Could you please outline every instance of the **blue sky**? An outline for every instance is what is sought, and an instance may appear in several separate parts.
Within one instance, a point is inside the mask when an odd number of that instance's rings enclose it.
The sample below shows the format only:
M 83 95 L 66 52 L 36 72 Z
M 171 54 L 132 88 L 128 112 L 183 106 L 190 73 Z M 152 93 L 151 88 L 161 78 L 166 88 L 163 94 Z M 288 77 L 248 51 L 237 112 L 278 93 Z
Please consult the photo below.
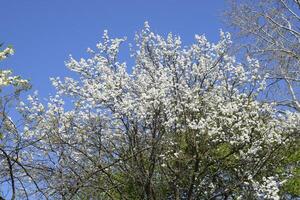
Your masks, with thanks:
M 4 69 L 8 68 L 13 69 L 14 73 L 30 80 L 33 85 L 33 90 L 38 90 L 42 96 L 48 96 L 53 90 L 48 77 L 65 76 L 72 76 L 63 64 L 71 54 L 76 58 L 85 57 L 87 47 L 94 48 L 96 43 L 100 40 L 104 29 L 108 29 L 110 34 L 114 37 L 120 37 L 127 36 L 131 41 L 135 32 L 142 28 L 144 21 L 149 21 L 150 25 L 154 31 L 165 35 L 169 32 L 180 35 L 185 45 L 193 42 L 194 34 L 205 34 L 210 41 L 217 41 L 220 27 L 224 29 L 224 24 L 222 24 L 222 11 L 226 5 L 225 1 L 221 0 L 118 0 L 10 0 L 0 0 L 0 17 L 1 21 L 0 32 L 0 42 L 13 45 L 16 51 L 15 55 L 4 62 L 2 62 L 0 68 Z

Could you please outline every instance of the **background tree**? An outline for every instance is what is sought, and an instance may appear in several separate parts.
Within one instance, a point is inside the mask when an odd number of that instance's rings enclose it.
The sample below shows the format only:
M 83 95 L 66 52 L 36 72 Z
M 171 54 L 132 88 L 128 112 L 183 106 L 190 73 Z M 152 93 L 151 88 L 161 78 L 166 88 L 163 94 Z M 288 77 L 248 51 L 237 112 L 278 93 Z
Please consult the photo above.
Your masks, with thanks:
M 264 73 L 270 74 L 268 83 L 270 86 L 267 94 L 270 100 L 274 101 L 279 105 L 300 111 L 300 91 L 299 87 L 300 77 L 300 51 L 299 47 L 300 37 L 299 27 L 300 23 L 300 6 L 299 1 L 293 0 L 266 0 L 262 1 L 242 0 L 230 0 L 230 8 L 226 13 L 227 17 L 227 22 L 236 29 L 242 47 L 244 47 L 247 55 L 256 57 L 264 67 Z
M 240 47 L 245 48 L 245 54 L 259 59 L 262 66 L 264 66 L 262 73 L 269 74 L 268 82 L 268 88 L 265 93 L 268 101 L 275 102 L 283 111 L 290 109 L 300 112 L 300 53 L 299 49 L 300 35 L 299 29 L 300 21 L 300 5 L 299 1 L 293 0 L 269 0 L 259 1 L 237 0 L 230 0 L 230 8 L 226 13 L 227 17 L 227 22 L 235 29 Z M 300 170 L 299 165 L 300 159 L 299 155 L 300 147 L 299 143 L 292 148 L 287 150 L 285 154 L 290 165 L 294 164 L 293 174 L 295 178 L 286 183 L 285 189 L 290 193 L 296 195 L 300 195 Z
M 229 53 L 231 42 L 229 34 L 221 32 L 219 42 L 215 44 L 209 43 L 204 36 L 195 35 L 195 43 L 187 47 L 182 47 L 180 37 L 170 34 L 165 38 L 150 31 L 150 26 L 146 22 L 143 30 L 137 34 L 132 52 L 135 64 L 130 74 L 125 63 L 118 60 L 119 48 L 124 39 L 111 39 L 105 30 L 102 43 L 97 44 L 97 51 L 89 50 L 91 58 L 76 60 L 72 56 L 66 66 L 79 76 L 75 78 L 53 78 L 52 81 L 57 91 L 45 104 L 39 100 L 37 94 L 28 97 L 28 103 L 22 103 L 19 109 L 25 118 L 24 139 L 37 141 L 25 149 L 23 166 L 30 166 L 30 171 L 45 196 L 50 199 L 238 199 L 280 199 L 279 190 L 284 182 L 292 178 L 290 171 L 286 169 L 291 161 L 281 162 L 287 157 L 283 153 L 298 141 L 300 117 L 298 112 L 279 112 L 274 105 L 259 100 L 267 80 L 259 73 L 260 67 L 257 61 L 249 58 L 245 64 L 238 63 Z

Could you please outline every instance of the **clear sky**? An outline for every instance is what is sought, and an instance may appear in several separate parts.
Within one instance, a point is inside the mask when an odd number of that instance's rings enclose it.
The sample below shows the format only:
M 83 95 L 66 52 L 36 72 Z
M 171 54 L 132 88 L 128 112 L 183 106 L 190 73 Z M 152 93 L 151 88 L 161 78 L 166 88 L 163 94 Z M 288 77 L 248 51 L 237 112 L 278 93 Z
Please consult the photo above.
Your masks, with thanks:
M 224 29 L 224 24 L 222 24 L 222 11 L 226 5 L 225 0 L 0 0 L 0 42 L 13 45 L 16 51 L 15 55 L 0 64 L 0 69 L 11 68 L 16 75 L 21 75 L 23 78 L 30 79 L 34 90 L 38 90 L 42 96 L 46 96 L 53 90 L 48 77 L 65 76 L 71 75 L 64 65 L 70 53 L 76 58 L 85 56 L 87 47 L 94 48 L 96 43 L 101 37 L 104 29 L 108 29 L 110 34 L 115 37 L 120 37 L 127 36 L 131 41 L 135 32 L 142 28 L 144 21 L 149 21 L 152 30 L 165 35 L 169 32 L 180 35 L 185 45 L 193 42 L 194 34 L 205 34 L 210 41 L 217 41 L 220 27 Z

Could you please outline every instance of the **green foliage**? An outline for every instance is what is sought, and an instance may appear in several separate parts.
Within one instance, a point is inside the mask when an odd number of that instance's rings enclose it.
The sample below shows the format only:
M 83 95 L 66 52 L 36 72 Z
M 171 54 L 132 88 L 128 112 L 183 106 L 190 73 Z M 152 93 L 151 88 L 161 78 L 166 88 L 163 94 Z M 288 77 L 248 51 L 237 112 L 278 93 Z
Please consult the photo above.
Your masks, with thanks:
M 283 161 L 282 159 L 282 165 L 284 165 L 277 170 L 284 176 L 288 175 L 287 181 L 283 184 L 283 186 L 281 190 L 281 193 L 290 194 L 288 195 L 295 196 L 300 196 L 300 149 L 299 140 L 296 140 L 295 144 L 292 147 L 292 145 L 282 153 L 284 157 Z

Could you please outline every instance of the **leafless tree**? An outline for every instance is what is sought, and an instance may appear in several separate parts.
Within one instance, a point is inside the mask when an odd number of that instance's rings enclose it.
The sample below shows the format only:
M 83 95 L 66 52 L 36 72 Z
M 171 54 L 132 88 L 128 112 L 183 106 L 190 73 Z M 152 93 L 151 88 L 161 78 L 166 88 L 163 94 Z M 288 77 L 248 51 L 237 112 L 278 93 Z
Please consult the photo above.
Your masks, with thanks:
M 299 87 L 300 81 L 300 2 L 296 0 L 230 0 L 230 9 L 226 11 L 227 20 L 225 21 L 235 28 L 241 47 L 245 49 L 246 55 L 255 56 L 259 59 L 261 64 L 265 66 L 263 73 L 269 73 L 269 79 L 268 84 L 270 87 L 267 93 L 269 99 L 277 103 L 277 105 L 300 111 L 300 91 Z

